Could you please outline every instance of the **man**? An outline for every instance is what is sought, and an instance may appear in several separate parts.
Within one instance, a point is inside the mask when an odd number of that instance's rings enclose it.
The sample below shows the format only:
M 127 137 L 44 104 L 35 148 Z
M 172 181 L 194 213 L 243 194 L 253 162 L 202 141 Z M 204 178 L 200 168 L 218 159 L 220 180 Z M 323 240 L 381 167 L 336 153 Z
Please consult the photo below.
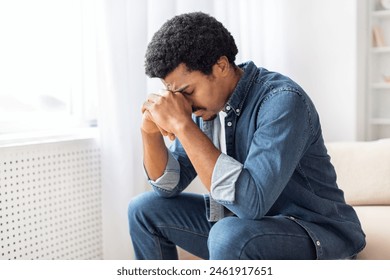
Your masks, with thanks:
M 143 118 L 141 128 L 143 140 L 144 166 L 150 182 L 154 190 L 136 197 L 129 205 L 129 217 L 130 233 L 137 259 L 177 259 L 176 245 L 204 259 L 341 259 L 354 258 L 365 245 L 365 237 L 357 216 L 352 207 L 345 203 L 343 193 L 336 184 L 336 175 L 324 144 L 319 117 L 311 100 L 301 87 L 287 77 L 255 66 L 252 61 L 236 66 L 235 57 L 238 51 L 232 36 L 216 19 L 203 13 L 197 12 L 177 16 L 166 22 L 155 34 L 148 47 L 146 55 L 146 74 L 151 77 L 160 77 L 166 89 L 163 94 L 151 94 L 144 103 L 142 109 Z M 197 175 L 210 195 L 191 194 L 183 191 Z M 173 142 L 167 150 L 163 136 L 169 136 Z

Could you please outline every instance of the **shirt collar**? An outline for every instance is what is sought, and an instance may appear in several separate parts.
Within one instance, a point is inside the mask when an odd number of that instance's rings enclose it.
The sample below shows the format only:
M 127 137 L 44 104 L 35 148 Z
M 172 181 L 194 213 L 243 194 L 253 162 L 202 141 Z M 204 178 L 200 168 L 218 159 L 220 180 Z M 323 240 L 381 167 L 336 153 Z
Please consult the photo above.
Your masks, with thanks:
M 244 72 L 232 94 L 225 106 L 224 110 L 227 112 L 232 109 L 238 117 L 241 113 L 243 108 L 242 108 L 248 93 L 253 83 L 257 73 L 257 66 L 251 61 L 249 61 L 238 65 Z

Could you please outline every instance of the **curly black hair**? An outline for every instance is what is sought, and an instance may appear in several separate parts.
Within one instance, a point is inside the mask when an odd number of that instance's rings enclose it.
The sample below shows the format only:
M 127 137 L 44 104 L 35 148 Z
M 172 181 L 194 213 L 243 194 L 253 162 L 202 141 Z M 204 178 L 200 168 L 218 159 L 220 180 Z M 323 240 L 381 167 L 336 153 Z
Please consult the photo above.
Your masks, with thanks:
M 189 71 L 199 71 L 206 75 L 212 74 L 212 67 L 218 60 L 222 56 L 226 56 L 230 64 L 234 65 L 235 57 L 238 52 L 238 50 L 233 37 L 227 29 L 221 23 L 211 16 L 201 12 L 194 12 L 179 15 L 174 17 L 166 22 L 162 26 L 154 35 L 147 48 L 145 59 L 145 73 L 150 77 L 164 78 L 180 64 L 184 63 Z

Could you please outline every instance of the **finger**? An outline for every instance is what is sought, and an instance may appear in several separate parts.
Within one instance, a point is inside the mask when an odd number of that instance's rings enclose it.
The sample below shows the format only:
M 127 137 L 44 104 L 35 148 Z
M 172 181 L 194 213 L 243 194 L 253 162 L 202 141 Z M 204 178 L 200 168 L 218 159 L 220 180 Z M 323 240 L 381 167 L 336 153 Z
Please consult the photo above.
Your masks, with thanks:
M 146 119 L 155 123 L 155 124 L 158 128 L 160 131 L 162 135 L 167 136 L 168 134 L 168 132 L 159 126 L 155 121 L 152 114 L 151 115 L 150 111 L 146 108 L 143 113 L 143 114 L 145 118 Z
M 170 134 L 168 132 L 157 125 L 158 129 L 159 127 L 160 132 L 163 136 L 167 136 Z
M 159 99 L 160 100 L 162 96 L 161 94 L 151 93 L 153 94 L 149 94 L 147 98 L 147 102 L 148 101 L 152 103 L 157 103 Z
M 141 109 L 142 113 L 144 113 L 146 111 L 151 111 L 154 103 L 153 103 L 149 101 L 145 101 L 142 106 Z
M 158 129 L 159 127 L 160 132 L 162 135 L 167 137 L 171 140 L 173 140 L 171 141 L 175 140 L 176 137 L 175 136 L 173 133 L 168 132 L 157 125 Z
M 143 114 L 142 112 L 144 118 L 147 120 L 154 122 L 153 117 L 150 112 L 151 111 L 149 111 L 147 109 L 143 110 Z
M 149 104 L 148 106 L 147 102 L 148 103 L 147 101 L 143 103 L 141 107 L 141 111 L 143 115 L 148 109 Z
M 168 137 L 172 140 L 173 138 L 173 140 L 175 139 L 175 135 L 173 133 L 169 132 L 162 128 L 157 124 L 156 125 L 160 131 L 160 132 L 163 136 L 167 136 Z
M 191 107 L 191 113 L 192 111 L 193 103 L 191 99 L 190 100 L 189 96 L 180 92 L 174 92 L 173 94 L 177 97 L 183 102 L 184 108 L 187 108 L 189 111 Z

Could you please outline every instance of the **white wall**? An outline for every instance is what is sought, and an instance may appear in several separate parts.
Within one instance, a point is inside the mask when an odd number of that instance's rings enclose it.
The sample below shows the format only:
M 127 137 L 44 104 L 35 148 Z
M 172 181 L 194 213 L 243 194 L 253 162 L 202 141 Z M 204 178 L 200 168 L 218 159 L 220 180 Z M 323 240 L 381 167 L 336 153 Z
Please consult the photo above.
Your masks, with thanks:
M 264 50 L 262 63 L 264 67 L 284 73 L 298 82 L 312 98 L 319 112 L 321 118 L 325 140 L 329 141 L 344 140 L 356 140 L 358 131 L 357 122 L 357 28 L 356 22 L 357 0 L 329 0 L 325 1 L 317 0 L 274 0 L 264 2 L 265 16 L 264 34 L 263 38 Z

